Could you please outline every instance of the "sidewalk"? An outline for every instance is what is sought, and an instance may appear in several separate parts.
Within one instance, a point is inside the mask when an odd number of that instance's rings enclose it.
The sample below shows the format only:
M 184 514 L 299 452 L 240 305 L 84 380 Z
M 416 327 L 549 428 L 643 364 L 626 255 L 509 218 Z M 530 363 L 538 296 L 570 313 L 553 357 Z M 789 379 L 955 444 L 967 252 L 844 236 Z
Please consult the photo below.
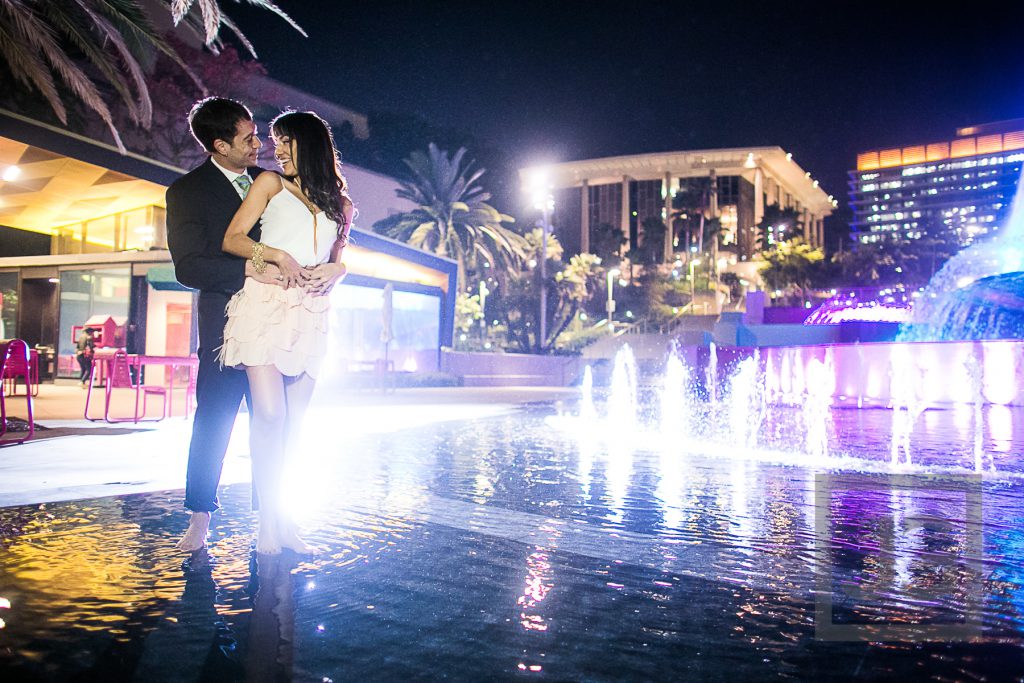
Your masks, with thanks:
M 109 424 L 84 420 L 85 391 L 76 384 L 43 385 L 34 403 L 36 422 L 41 428 L 30 442 L 0 448 L 0 507 L 183 488 L 192 420 L 183 418 L 184 395 L 174 397 L 175 416 L 158 422 Z M 535 387 L 401 389 L 392 393 L 364 391 L 343 392 L 319 387 L 306 422 L 310 437 L 317 441 L 367 434 L 392 432 L 438 422 L 490 417 L 532 402 L 549 402 L 575 398 L 574 389 Z M 222 484 L 249 482 L 248 421 L 241 411 L 225 460 Z M 23 397 L 8 398 L 8 415 L 25 418 Z M 119 414 L 126 414 L 133 399 L 126 390 L 118 400 Z M 102 392 L 93 395 L 92 415 L 102 414 Z

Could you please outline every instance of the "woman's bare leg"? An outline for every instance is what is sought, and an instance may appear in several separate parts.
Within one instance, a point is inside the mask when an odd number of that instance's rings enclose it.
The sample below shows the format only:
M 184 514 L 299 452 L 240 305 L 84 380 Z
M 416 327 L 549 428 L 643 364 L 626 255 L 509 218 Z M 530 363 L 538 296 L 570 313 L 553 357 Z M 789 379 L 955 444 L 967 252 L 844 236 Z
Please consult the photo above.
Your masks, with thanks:
M 303 423 L 315 385 L 315 379 L 304 373 L 296 377 L 284 377 L 284 385 L 287 407 L 285 444 L 294 446 L 299 440 Z M 299 536 L 297 527 L 287 510 L 281 509 L 279 516 L 279 539 L 282 546 L 301 554 L 315 553 L 317 549 L 307 543 Z M 285 459 L 289 457 L 285 445 Z
M 250 424 L 250 452 L 252 460 L 253 477 L 260 503 L 260 527 L 257 542 L 257 553 L 278 554 L 281 549 L 279 518 L 281 511 L 281 490 L 288 408 L 285 390 L 285 378 L 275 366 L 246 367 L 253 403 L 253 415 Z

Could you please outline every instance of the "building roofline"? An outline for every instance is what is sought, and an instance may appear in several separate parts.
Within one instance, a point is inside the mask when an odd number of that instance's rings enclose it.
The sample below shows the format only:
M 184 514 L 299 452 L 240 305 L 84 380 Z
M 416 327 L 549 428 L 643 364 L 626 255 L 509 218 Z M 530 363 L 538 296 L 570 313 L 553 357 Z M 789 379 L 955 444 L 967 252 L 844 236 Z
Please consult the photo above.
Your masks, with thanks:
M 722 175 L 741 175 L 759 167 L 765 171 L 788 192 L 796 196 L 801 203 L 824 216 L 830 215 L 834 208 L 828 195 L 780 146 L 757 146 L 753 147 L 673 151 L 619 156 L 558 163 L 542 166 L 532 166 L 519 169 L 519 177 L 527 185 L 535 173 L 544 172 L 552 188 L 558 189 L 582 186 L 583 181 L 593 184 L 609 184 L 621 182 L 624 176 L 634 180 L 658 180 L 668 173 L 676 177 L 704 177 L 712 168 Z
M 178 167 L 130 151 L 122 155 L 116 147 L 57 126 L 51 125 L 5 109 L 0 108 L 0 135 L 58 154 L 70 157 L 137 178 L 167 186 L 187 171 Z

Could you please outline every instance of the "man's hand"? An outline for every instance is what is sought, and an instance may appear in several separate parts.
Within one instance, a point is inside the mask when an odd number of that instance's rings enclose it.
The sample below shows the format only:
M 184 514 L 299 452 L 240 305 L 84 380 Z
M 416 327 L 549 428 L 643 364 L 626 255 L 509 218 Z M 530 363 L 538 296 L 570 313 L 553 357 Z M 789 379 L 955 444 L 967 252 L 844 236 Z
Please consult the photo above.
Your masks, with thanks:
M 347 269 L 344 263 L 336 262 L 329 262 L 307 269 L 306 291 L 316 296 L 322 296 L 330 294 L 334 286 L 344 278 L 347 273 Z
M 245 263 L 245 276 L 250 277 L 261 283 L 283 286 L 283 279 L 277 266 L 271 263 L 267 263 L 265 270 L 262 274 L 258 274 L 253 267 L 252 261 L 247 259 Z

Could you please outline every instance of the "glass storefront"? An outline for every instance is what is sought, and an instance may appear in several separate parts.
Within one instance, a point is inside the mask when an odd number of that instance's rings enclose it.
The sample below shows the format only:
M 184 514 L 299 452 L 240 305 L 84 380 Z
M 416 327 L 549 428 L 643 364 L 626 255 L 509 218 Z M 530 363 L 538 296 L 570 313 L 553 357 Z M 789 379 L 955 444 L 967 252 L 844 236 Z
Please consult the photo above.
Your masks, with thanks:
M 439 326 L 441 294 L 400 291 L 392 292 L 390 324 L 391 328 L 391 340 L 385 346 L 385 290 L 378 288 L 340 284 L 332 292 L 332 306 L 330 316 L 330 346 L 327 365 L 329 371 L 338 372 L 370 369 L 373 363 L 387 357 L 396 371 L 436 371 L 440 332 Z
M 8 339 L 17 337 L 18 293 L 18 284 L 19 276 L 17 272 L 0 272 L 0 339 Z
M 76 376 L 75 347 L 74 331 L 93 316 L 106 315 L 127 319 L 129 312 L 129 299 L 131 279 L 130 266 L 97 269 L 60 271 L 60 303 L 58 356 L 59 360 L 58 371 L 60 376 Z

